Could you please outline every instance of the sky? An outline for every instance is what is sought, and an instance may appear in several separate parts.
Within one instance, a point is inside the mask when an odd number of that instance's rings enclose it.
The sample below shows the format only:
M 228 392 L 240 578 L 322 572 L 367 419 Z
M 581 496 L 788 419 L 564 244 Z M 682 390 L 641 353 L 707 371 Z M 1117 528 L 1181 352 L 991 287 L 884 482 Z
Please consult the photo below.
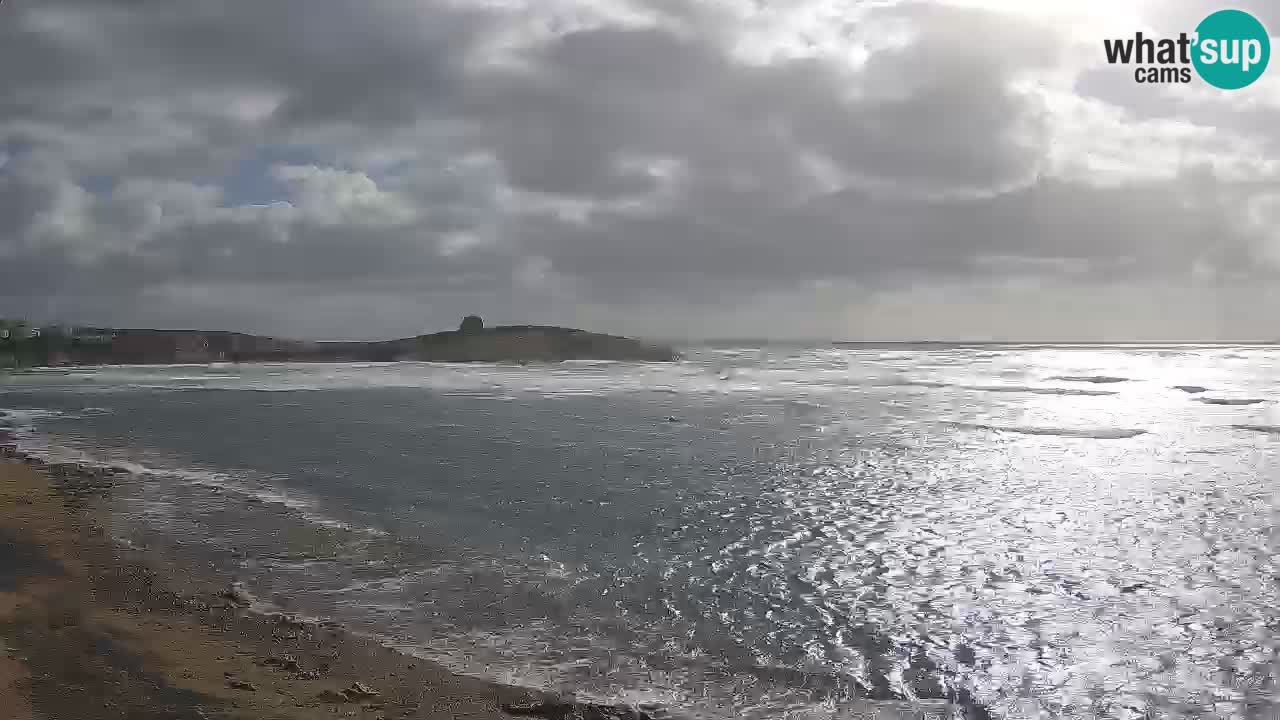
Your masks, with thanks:
M 1244 90 L 1219 91 L 1204 83 L 1139 85 L 1131 68 L 1106 65 L 1103 38 L 1185 32 L 1223 5 L 1196 0 L 786 0 L 5 0 L 0 3 L 0 315 L 63 323 L 235 330 L 314 339 L 382 339 L 451 328 L 471 312 L 494 324 L 555 324 L 657 338 L 1195 341 L 1280 339 L 1280 66 Z M 1238 1 L 1270 29 L 1280 29 L 1280 3 Z

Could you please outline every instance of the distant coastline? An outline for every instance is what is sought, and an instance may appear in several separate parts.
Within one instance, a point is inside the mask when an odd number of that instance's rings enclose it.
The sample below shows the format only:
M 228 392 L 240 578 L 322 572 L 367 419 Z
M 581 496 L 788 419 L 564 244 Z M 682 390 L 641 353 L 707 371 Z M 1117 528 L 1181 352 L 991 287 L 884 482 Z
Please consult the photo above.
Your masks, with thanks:
M 912 346 L 927 347 L 998 347 L 1002 348 L 1035 347 L 1130 347 L 1134 348 L 1193 347 L 1221 347 L 1254 346 L 1268 347 L 1280 345 L 1280 340 L 1226 341 L 1110 341 L 1100 340 L 1018 341 L 911 340 L 876 340 L 874 341 L 833 341 L 832 345 L 840 347 L 908 347 Z
M 472 316 L 459 329 L 385 341 L 348 342 L 291 340 L 226 331 L 40 327 L 12 321 L 0 326 L 0 368 L 127 364 L 170 364 L 228 362 L 385 362 L 408 361 L 457 362 L 554 362 L 579 359 L 654 362 L 670 362 L 679 358 L 675 350 L 667 345 L 571 328 L 529 325 L 484 327 L 479 318 Z

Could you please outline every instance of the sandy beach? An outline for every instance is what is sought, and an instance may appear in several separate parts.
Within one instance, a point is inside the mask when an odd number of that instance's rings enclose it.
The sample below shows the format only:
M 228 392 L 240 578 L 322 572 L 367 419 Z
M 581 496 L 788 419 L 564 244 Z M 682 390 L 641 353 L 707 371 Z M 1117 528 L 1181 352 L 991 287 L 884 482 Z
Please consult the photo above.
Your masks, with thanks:
M 163 718 L 167 719 L 352 717 L 375 719 L 495 718 L 517 716 L 557 718 L 642 718 L 651 716 L 638 710 L 587 705 L 456 675 L 432 663 L 403 655 L 327 623 L 310 622 L 284 614 L 248 611 L 252 599 L 233 587 L 212 585 L 217 579 L 198 576 L 196 569 L 164 567 L 145 551 L 122 548 L 112 541 L 111 516 L 102 510 L 100 498 L 111 490 L 113 474 L 109 470 L 39 463 L 6 446 L 0 465 L 0 697 L 5 698 L 0 719 Z

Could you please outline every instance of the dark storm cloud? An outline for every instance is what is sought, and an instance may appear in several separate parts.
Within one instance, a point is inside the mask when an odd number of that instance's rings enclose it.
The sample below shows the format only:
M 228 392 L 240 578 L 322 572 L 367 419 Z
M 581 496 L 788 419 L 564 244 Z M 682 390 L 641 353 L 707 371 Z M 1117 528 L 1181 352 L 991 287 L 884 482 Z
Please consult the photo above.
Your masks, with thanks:
M 909 3 L 863 13 L 848 29 L 848 46 L 864 60 L 808 51 L 801 34 L 788 51 L 763 58 L 740 16 L 706 2 L 635 4 L 639 20 L 622 22 L 587 1 L 535 4 L 265 0 L 248 6 L 144 0 L 60 0 L 0 6 L 0 195 L 0 296 L 5 312 L 132 322 L 178 320 L 245 327 L 249 298 L 260 310 L 251 330 L 323 328 L 337 301 L 369 304 L 361 335 L 419 330 L 429 318 L 443 325 L 464 301 L 519 321 L 563 321 L 520 313 L 574 311 L 627 326 L 686 335 L 748 303 L 822 286 L 844 288 L 849 304 L 873 293 L 924 283 L 996 282 L 1035 270 L 1079 282 L 1171 282 L 1197 268 L 1239 276 L 1269 273 L 1267 230 L 1242 219 L 1241 198 L 1277 191 L 1271 179 L 1208 178 L 1208 194 L 1192 169 L 1107 184 L 1057 170 L 1064 111 L 1028 77 L 1070 62 L 1068 44 L 1052 25 L 981 10 Z M 815 326 L 841 333 L 840 304 L 827 295 Z M 654 308 L 654 297 L 701 306 L 697 320 Z M 1134 118 L 1168 116 L 1154 102 L 1125 109 Z M 307 157 L 270 168 L 257 157 Z M 252 188 L 272 188 L 272 197 L 252 198 Z M 245 168 L 260 168 L 263 178 L 241 178 Z M 803 309 L 793 297 L 778 313 Z M 1177 153 L 1178 139 L 1157 139 Z M 1107 161 L 1142 165 L 1140 157 Z
M 909 19 L 923 28 L 920 37 L 909 45 L 875 54 L 864 70 L 854 74 L 830 62 L 798 58 L 755 67 L 735 61 L 709 40 L 707 27 L 679 35 L 663 28 L 604 28 L 572 32 L 529 57 L 536 73 L 478 79 L 470 86 L 475 120 L 491 122 L 492 139 L 514 181 L 531 190 L 585 194 L 641 189 L 617 175 L 611 161 L 623 151 L 680 157 L 705 174 L 749 173 L 760 177 L 786 171 L 800 150 L 816 151 L 850 172 L 931 189 L 999 187 L 1034 173 L 1044 141 L 1038 104 L 1006 87 L 1013 68 L 1043 64 L 1052 58 L 1052 36 L 989 14 L 920 9 L 885 14 L 884 20 Z M 1002 31 L 1026 39 L 1001 48 L 1017 59 L 1011 64 L 970 40 Z
M 1222 231 L 1231 227 L 1231 208 L 1199 201 L 1187 186 L 1165 182 L 1104 189 L 1048 180 L 980 201 L 957 199 L 921 203 L 910 198 L 874 195 L 854 189 L 784 210 L 766 205 L 764 196 L 748 195 L 716 217 L 690 211 L 662 218 L 626 218 L 573 231 L 554 225 L 530 232 L 528 243 L 546 257 L 556 258 L 558 270 L 579 278 L 600 302 L 624 293 L 640 297 L 654 289 L 716 302 L 724 288 L 781 290 L 819 279 L 846 278 L 877 289 L 890 289 L 927 277 L 946 282 L 975 271 L 987 257 L 1015 257 L 1081 261 L 1095 279 L 1178 275 L 1200 261 L 1233 273 L 1251 273 L 1259 267 L 1240 239 Z M 610 242 L 615 237 L 628 237 L 629 243 Z

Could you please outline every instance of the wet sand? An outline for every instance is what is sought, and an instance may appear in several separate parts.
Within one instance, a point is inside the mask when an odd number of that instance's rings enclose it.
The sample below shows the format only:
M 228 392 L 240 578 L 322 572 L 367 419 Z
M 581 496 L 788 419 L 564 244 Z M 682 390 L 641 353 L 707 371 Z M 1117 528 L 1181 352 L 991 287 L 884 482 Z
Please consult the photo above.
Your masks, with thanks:
M 432 663 L 403 655 L 330 624 L 310 622 L 282 614 L 249 612 L 246 598 L 233 588 L 214 589 L 188 569 L 161 567 L 143 551 L 123 548 L 112 541 L 111 519 L 99 497 L 111 488 L 113 474 L 99 469 L 40 464 L 4 446 L 5 459 L 0 459 L 0 699 L 0 719 L 136 718 L 174 720 L 346 717 L 376 719 L 502 718 L 520 716 L 641 720 L 650 714 L 632 709 L 573 704 L 552 696 L 456 675 Z

